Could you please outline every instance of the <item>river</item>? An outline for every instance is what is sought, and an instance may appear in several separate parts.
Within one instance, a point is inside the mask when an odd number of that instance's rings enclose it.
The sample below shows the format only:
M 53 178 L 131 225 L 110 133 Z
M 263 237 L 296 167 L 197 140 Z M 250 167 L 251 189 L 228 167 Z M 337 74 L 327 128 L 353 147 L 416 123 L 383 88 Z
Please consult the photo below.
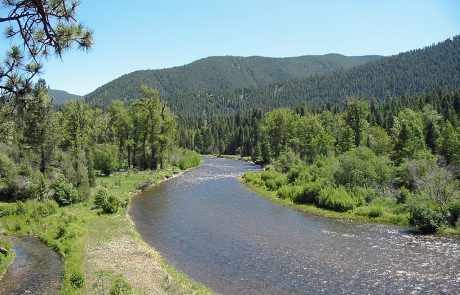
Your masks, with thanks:
M 426 236 L 413 234 L 409 230 L 395 226 L 361 223 L 315 216 L 273 203 L 248 190 L 238 180 L 238 176 L 247 171 L 258 171 L 261 167 L 248 163 L 227 159 L 205 158 L 205 163 L 179 177 L 173 178 L 134 198 L 130 207 L 130 214 L 144 240 L 156 248 L 169 263 L 195 280 L 220 293 L 227 294 L 327 294 L 335 293 L 360 294 L 452 294 L 460 292 L 460 239 L 455 237 Z
M 24 294 L 47 295 L 58 294 L 61 284 L 62 278 L 64 273 L 62 260 L 52 249 L 46 246 L 36 238 L 31 236 L 20 236 L 16 237 L 12 237 L 13 249 L 16 255 L 15 259 L 4 276 L 0 281 L 0 295 L 20 295 Z

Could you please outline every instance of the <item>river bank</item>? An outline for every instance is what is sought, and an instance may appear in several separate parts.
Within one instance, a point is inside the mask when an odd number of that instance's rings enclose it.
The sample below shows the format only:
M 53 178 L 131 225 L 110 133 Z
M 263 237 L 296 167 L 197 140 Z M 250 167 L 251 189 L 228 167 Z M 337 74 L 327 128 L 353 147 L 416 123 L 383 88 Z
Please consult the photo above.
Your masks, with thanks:
M 409 218 L 408 214 L 386 214 L 385 212 L 378 214 L 381 216 L 374 216 L 370 213 L 372 209 L 371 207 L 367 213 L 366 208 L 360 208 L 357 210 L 352 210 L 344 212 L 339 212 L 320 208 L 312 204 L 299 204 L 288 198 L 283 199 L 278 197 L 277 191 L 269 191 L 266 187 L 262 187 L 245 179 L 243 174 L 239 179 L 239 180 L 245 187 L 259 195 L 271 201 L 293 209 L 303 211 L 312 214 L 332 218 L 345 219 L 353 221 L 386 224 L 391 224 L 408 228 L 412 228 L 414 231 L 418 231 L 413 226 L 409 224 Z M 435 235 L 460 235 L 460 231 L 450 228 L 439 230 Z
M 454 294 L 458 287 L 459 240 L 455 237 L 446 237 L 435 235 L 416 235 L 406 228 L 362 222 L 353 222 L 340 218 L 329 218 L 309 214 L 280 205 L 256 194 L 239 183 L 238 176 L 248 172 L 256 173 L 262 170 L 259 166 L 239 161 L 208 157 L 203 165 L 132 200 L 129 214 L 135 222 L 136 228 L 146 242 L 155 247 L 164 259 L 197 281 L 222 294 L 323 294 L 364 293 L 368 294 L 403 293 L 435 293 L 440 290 L 447 294 Z
M 164 262 L 156 250 L 149 246 L 141 239 L 128 215 L 127 210 L 131 197 L 141 189 L 149 188 L 180 173 L 180 168 L 170 167 L 161 171 L 130 172 L 116 173 L 110 176 L 99 176 L 96 180 L 97 185 L 105 186 L 110 194 L 114 195 L 124 205 L 114 214 L 101 214 L 94 208 L 92 196 L 84 202 L 61 208 L 50 202 L 44 204 L 37 201 L 28 201 L 24 203 L 8 204 L 2 203 L 0 208 L 3 214 L 0 220 L 2 231 L 9 235 L 34 235 L 57 252 L 63 259 L 65 271 L 60 294 L 95 294 L 106 293 L 115 288 L 134 294 L 207 294 L 211 292 L 193 281 Z

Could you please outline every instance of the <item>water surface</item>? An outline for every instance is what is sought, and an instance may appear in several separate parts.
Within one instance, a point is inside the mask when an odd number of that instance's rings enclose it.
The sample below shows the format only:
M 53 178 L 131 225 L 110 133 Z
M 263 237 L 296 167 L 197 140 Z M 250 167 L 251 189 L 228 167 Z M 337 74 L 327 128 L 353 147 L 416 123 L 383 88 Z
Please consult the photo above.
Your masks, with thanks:
M 41 243 L 37 238 L 29 236 L 12 237 L 13 246 L 16 256 L 12 264 L 4 276 L 0 281 L 0 295 L 20 295 L 24 294 L 47 295 L 58 294 L 60 288 L 63 275 L 63 265 L 60 257 L 50 248 Z
M 205 163 L 179 177 L 167 181 L 133 199 L 130 210 L 130 214 L 143 238 L 158 250 L 168 262 L 194 279 L 223 294 L 327 294 L 336 293 L 359 294 L 452 294 L 460 293 L 460 240 L 456 238 L 415 235 L 402 228 L 386 225 L 358 223 L 315 216 L 276 204 L 256 195 L 240 184 L 237 178 L 241 173 L 261 170 L 258 166 L 234 160 L 211 158 L 206 158 Z

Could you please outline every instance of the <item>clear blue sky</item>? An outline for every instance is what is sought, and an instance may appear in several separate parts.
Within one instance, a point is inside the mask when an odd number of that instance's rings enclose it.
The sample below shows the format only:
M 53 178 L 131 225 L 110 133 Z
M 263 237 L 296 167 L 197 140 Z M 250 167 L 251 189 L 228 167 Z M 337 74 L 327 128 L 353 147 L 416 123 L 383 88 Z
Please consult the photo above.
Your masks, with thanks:
M 426 46 L 460 34 L 460 0 L 389 0 L 373 1 L 369 0 L 355 1 L 259 0 L 176 0 L 162 1 L 142 0 L 132 1 L 110 0 L 82 0 L 78 15 L 80 20 L 94 31 L 95 46 L 89 53 L 73 51 L 64 54 L 62 61 L 51 57 L 45 64 L 43 76 L 51 87 L 83 95 L 124 74 L 141 69 L 156 69 L 182 65 L 207 56 L 226 55 L 250 56 L 255 55 L 281 57 L 333 53 L 348 55 L 365 55 L 370 54 L 389 55 Z

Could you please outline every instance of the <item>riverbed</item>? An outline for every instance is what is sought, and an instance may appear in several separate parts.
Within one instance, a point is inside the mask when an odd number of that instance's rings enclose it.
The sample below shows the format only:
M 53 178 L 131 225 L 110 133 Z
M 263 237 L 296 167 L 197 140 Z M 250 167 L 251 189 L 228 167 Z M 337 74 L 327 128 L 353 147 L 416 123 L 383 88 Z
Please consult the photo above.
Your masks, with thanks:
M 62 261 L 58 254 L 50 248 L 46 246 L 35 237 L 29 236 L 20 236 L 16 237 L 12 237 L 13 249 L 16 255 L 15 259 L 4 276 L 0 281 L 0 295 L 20 295 L 24 294 L 45 295 L 49 295 L 58 294 L 61 284 L 62 278 L 64 273 Z
M 199 282 L 220 293 L 227 294 L 325 294 L 337 293 L 358 294 L 454 294 L 460 291 L 460 239 L 455 237 L 426 236 L 418 235 L 407 229 L 394 226 L 363 223 L 315 216 L 273 203 L 248 190 L 237 179 L 243 172 L 259 171 L 260 167 L 253 164 L 229 159 L 205 158 L 205 163 L 181 176 L 162 183 L 150 190 L 133 198 L 129 212 L 142 237 L 162 254 L 166 261 Z

